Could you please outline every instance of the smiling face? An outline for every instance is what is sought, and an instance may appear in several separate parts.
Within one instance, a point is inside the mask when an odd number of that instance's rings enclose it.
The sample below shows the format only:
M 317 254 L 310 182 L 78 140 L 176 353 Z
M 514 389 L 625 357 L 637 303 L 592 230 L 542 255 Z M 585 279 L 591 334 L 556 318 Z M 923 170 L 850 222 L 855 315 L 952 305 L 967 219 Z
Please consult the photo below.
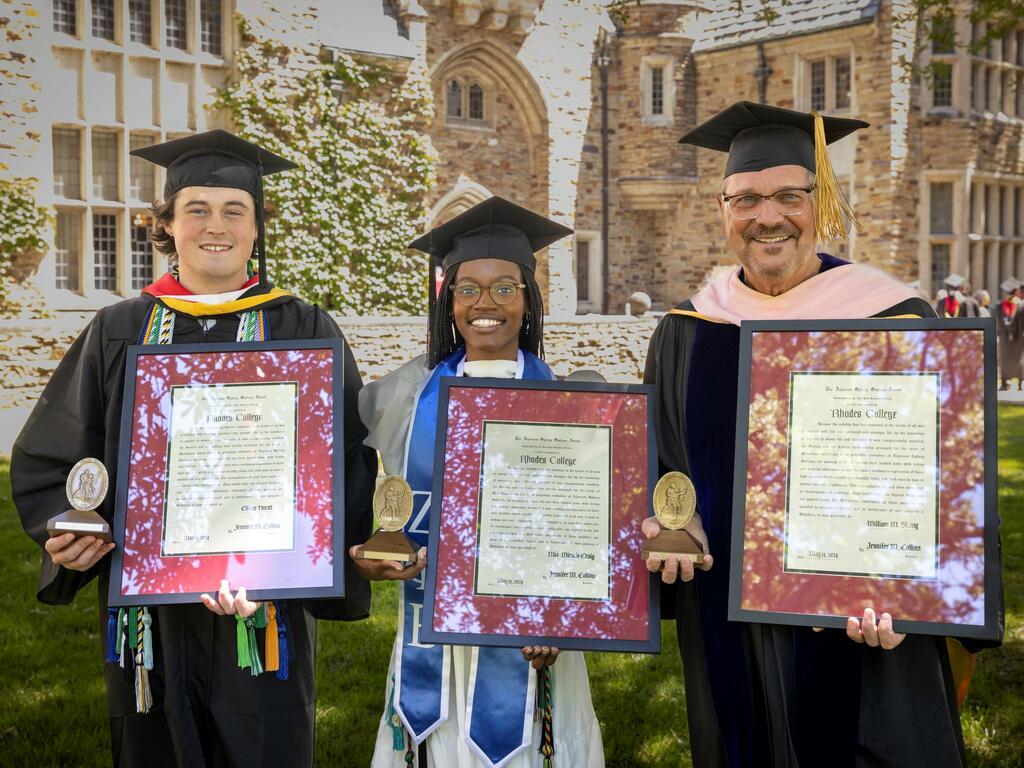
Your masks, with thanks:
M 800 214 L 789 216 L 780 215 L 769 201 L 764 202 L 756 219 L 737 220 L 719 195 L 718 201 L 724 230 L 729 248 L 734 252 L 743 268 L 746 281 L 754 289 L 770 295 L 783 293 L 817 272 L 820 263 L 816 255 L 816 237 L 813 208 L 810 204 Z M 732 174 L 725 181 L 722 192 L 725 197 L 746 193 L 770 195 L 784 189 L 806 188 L 810 185 L 811 173 L 800 165 L 784 165 L 753 172 Z
M 480 297 L 473 306 L 465 306 L 454 300 L 452 310 L 456 327 L 465 342 L 468 361 L 483 360 L 515 360 L 517 356 L 519 337 L 526 308 L 524 289 L 518 289 L 514 300 L 509 304 L 501 305 L 494 302 L 488 290 L 493 283 L 523 283 L 521 268 L 513 262 L 500 259 L 479 259 L 465 262 L 459 266 L 452 284 L 455 289 L 465 284 L 474 284 L 481 289 Z
M 172 220 L 162 226 L 173 239 L 179 262 L 179 279 L 183 286 L 198 294 L 218 293 L 239 289 L 246 280 L 246 265 L 253 252 L 253 246 L 257 236 L 257 228 L 254 200 L 248 192 L 232 188 L 206 187 L 185 187 L 176 194 Z

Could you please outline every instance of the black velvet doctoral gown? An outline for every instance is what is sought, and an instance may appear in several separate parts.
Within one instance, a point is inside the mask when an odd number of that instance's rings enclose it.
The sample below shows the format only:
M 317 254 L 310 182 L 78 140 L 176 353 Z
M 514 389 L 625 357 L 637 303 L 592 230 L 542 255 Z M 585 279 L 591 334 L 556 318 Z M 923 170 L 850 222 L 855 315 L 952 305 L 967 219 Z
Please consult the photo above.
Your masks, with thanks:
M 369 615 L 370 585 L 358 575 L 344 551 L 335 554 L 345 559 L 346 599 L 284 602 L 290 667 L 288 680 L 278 680 L 273 672 L 254 677 L 236 664 L 236 618 L 215 615 L 200 604 L 151 608 L 155 667 L 150 674 L 154 705 L 148 714 L 137 714 L 132 676 L 116 664 L 104 663 L 114 766 L 311 766 L 314 749 L 316 619 L 356 620 Z M 46 520 L 67 508 L 64 486 L 71 467 L 84 456 L 100 457 L 110 474 L 110 489 L 115 488 L 126 347 L 135 343 L 155 298 L 145 295 L 101 309 L 64 356 L 13 447 L 11 473 L 13 497 L 26 531 L 41 546 L 46 539 Z M 365 433 L 357 412 L 357 395 L 362 383 L 353 357 L 346 343 L 344 376 L 346 543 L 365 541 L 371 529 L 371 500 L 377 465 L 373 453 L 362 445 Z M 44 550 L 38 600 L 50 604 L 68 604 L 89 581 L 99 579 L 100 665 L 106 645 L 109 556 L 85 574 L 54 566 Z M 273 340 L 342 337 L 339 328 L 325 312 L 292 297 L 282 297 L 265 304 Z M 193 316 L 176 314 L 173 341 L 178 344 L 235 341 L 239 316 L 224 315 L 208 330 Z M 113 492 L 109 492 L 99 511 L 108 521 L 113 519 Z M 257 632 L 262 657 L 264 632 Z M 258 287 L 247 292 L 246 297 L 262 292 Z
M 684 670 L 688 724 L 694 768 L 773 766 L 785 767 L 920 766 L 939 768 L 967 765 L 945 638 L 910 634 L 894 651 L 868 647 L 851 641 L 842 630 L 727 622 L 727 609 L 740 327 L 671 313 L 663 318 L 651 339 L 644 382 L 656 386 L 656 426 L 661 474 L 675 470 L 689 475 L 697 486 L 697 507 L 716 562 L 709 572 L 698 572 L 692 582 L 662 587 L 662 616 L 675 618 Z M 910 298 L 876 316 L 935 316 L 927 302 Z M 846 263 L 822 253 L 822 271 Z M 678 308 L 694 311 L 688 300 Z

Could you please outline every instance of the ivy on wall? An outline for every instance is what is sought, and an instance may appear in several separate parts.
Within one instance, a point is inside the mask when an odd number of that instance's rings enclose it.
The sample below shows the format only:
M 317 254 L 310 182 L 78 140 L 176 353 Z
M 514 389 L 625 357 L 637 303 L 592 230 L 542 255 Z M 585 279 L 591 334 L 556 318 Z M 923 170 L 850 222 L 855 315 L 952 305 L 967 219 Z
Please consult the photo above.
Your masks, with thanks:
M 249 44 L 237 53 L 237 78 L 219 92 L 214 107 L 228 111 L 238 134 L 298 164 L 300 168 L 265 179 L 266 199 L 277 212 L 267 223 L 269 273 L 274 283 L 326 308 L 348 314 L 420 314 L 426 311 L 427 275 L 426 256 L 405 248 L 421 231 L 426 219 L 425 195 L 433 182 L 433 151 L 425 130 L 432 113 L 431 95 L 423 79 L 412 78 L 397 84 L 388 70 L 358 61 L 341 52 L 332 63 L 317 59 L 300 75 L 284 65 L 295 52 L 275 41 L 256 38 L 242 20 L 242 38 Z
M 49 209 L 35 204 L 36 179 L 0 178 L 0 307 L 6 303 L 15 259 L 27 253 L 41 251 L 46 247 L 45 230 L 50 226 L 52 214 Z

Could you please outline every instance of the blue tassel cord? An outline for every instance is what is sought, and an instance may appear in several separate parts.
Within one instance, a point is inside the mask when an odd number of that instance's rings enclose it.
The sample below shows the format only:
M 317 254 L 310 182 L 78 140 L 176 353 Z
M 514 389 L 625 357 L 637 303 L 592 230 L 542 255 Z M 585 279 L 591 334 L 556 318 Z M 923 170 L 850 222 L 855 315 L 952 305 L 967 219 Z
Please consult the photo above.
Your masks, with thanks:
M 289 673 L 289 661 L 290 651 L 287 639 L 287 624 L 284 607 L 279 601 L 275 606 L 277 614 L 279 666 L 275 677 L 280 680 L 287 680 Z

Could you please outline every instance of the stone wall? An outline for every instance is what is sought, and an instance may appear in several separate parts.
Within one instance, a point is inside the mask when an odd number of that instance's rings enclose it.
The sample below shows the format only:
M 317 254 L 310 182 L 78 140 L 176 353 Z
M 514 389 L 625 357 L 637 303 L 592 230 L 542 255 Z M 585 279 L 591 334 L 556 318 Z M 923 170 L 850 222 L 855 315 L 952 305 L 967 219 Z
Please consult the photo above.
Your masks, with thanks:
M 546 359 L 557 374 L 564 375 L 581 368 L 597 370 L 609 381 L 634 382 L 641 380 L 649 339 L 658 319 L 654 317 L 601 316 L 548 322 L 545 327 Z M 3 372 L 0 410 L 31 406 L 72 342 L 91 317 L 91 313 L 62 313 L 52 319 L 0 320 L 0 368 Z M 336 317 L 351 346 L 364 382 L 377 379 L 412 358 L 426 351 L 426 319 L 422 317 L 396 318 L 354 318 Z
M 42 87 L 39 76 L 39 59 L 44 50 L 37 41 L 42 20 L 37 4 L 28 0 L 0 0 L 0 172 L 7 176 L 38 177 L 34 162 L 42 136 L 38 116 Z

